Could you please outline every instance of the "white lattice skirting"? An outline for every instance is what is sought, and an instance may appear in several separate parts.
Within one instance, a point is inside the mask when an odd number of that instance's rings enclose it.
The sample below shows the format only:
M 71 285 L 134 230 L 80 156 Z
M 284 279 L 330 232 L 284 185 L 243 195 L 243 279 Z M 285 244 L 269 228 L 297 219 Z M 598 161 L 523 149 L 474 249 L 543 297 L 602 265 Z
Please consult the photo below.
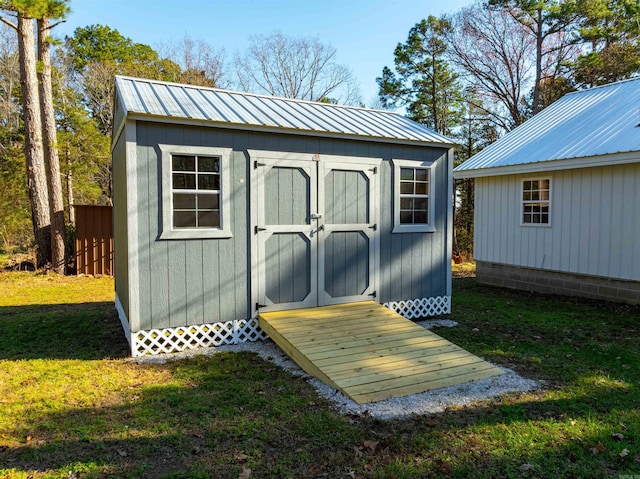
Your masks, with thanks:
M 408 319 L 412 319 L 430 316 L 437 316 L 451 313 L 451 296 L 437 296 L 428 298 L 420 298 L 409 300 L 392 301 L 382 304 L 384 306 Z
M 238 320 L 218 323 L 159 329 L 146 330 L 130 333 L 132 356 L 153 355 L 165 353 L 173 353 L 195 348 L 225 345 L 267 339 L 267 335 L 259 327 L 257 318 L 247 320 Z M 421 298 L 410 300 L 393 301 L 382 304 L 386 307 L 408 319 L 412 319 L 430 316 L 436 316 L 450 313 L 451 305 L 451 296 L 439 296 L 428 298 Z M 128 326 L 125 319 L 122 324 Z
M 133 356 L 150 355 L 178 352 L 183 350 L 253 341 L 266 339 L 267 335 L 259 328 L 257 319 L 239 320 L 218 323 L 140 331 L 131 334 L 131 346 Z

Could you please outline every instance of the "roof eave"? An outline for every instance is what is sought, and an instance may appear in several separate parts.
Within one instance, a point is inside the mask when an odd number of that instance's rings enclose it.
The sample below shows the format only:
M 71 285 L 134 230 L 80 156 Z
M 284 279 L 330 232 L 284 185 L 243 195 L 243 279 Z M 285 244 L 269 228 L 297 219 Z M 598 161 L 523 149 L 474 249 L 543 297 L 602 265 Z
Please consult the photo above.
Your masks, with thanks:
M 128 119 L 132 120 L 165 123 L 222 128 L 239 130 L 289 134 L 305 136 L 314 136 L 377 142 L 399 144 L 415 146 L 443 148 L 446 149 L 454 148 L 456 144 L 452 142 L 433 142 L 422 140 L 360 135 L 326 131 L 314 130 L 306 130 L 283 127 L 276 127 L 265 125 L 257 125 L 243 124 L 203 119 L 173 117 L 135 112 L 128 111 L 124 117 L 123 124 Z
M 513 165 L 483 168 L 464 170 L 454 169 L 453 173 L 454 179 L 459 179 L 487 177 L 515 174 L 525 174 L 593 167 L 617 165 L 622 164 L 636 163 L 640 162 L 640 150 L 634 151 L 613 153 L 584 157 L 555 160 Z

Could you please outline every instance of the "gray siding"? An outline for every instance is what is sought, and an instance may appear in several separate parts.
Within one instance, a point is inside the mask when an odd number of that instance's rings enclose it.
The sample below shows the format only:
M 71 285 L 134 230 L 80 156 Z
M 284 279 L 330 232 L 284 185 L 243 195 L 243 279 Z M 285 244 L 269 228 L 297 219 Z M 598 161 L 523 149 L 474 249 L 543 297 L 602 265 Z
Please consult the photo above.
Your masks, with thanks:
M 250 176 L 247 149 L 369 157 L 392 159 L 438 160 L 435 172 L 435 233 L 392 234 L 392 169 L 389 161 L 383 162 L 380 173 L 382 197 L 380 201 L 381 215 L 380 287 L 377 298 L 381 302 L 444 295 L 447 291 L 448 254 L 447 249 L 447 150 L 416 147 L 399 147 L 379 143 L 236 131 L 157 123 L 137 122 L 137 152 L 138 230 L 140 301 L 140 329 L 163 328 L 248 318 L 251 314 L 250 295 L 250 241 L 248 200 Z M 191 240 L 158 240 L 162 221 L 159 202 L 161 185 L 158 144 L 229 147 L 234 150 L 231 159 L 232 221 L 231 228 L 233 237 L 229 239 Z
M 114 267 L 115 289 L 126 316 L 129 318 L 129 276 L 128 262 L 129 258 L 128 251 L 127 209 L 126 154 L 126 141 L 124 131 L 115 145 L 113 152 L 113 219 L 114 251 L 118 252 L 114 256 Z
M 550 175 L 535 175 L 535 177 L 551 176 L 551 227 L 520 226 L 521 202 L 521 180 L 532 175 L 514 175 L 476 179 L 475 256 L 476 260 L 558 271 L 640 281 L 640 183 L 640 164 L 578 169 L 554 172 Z

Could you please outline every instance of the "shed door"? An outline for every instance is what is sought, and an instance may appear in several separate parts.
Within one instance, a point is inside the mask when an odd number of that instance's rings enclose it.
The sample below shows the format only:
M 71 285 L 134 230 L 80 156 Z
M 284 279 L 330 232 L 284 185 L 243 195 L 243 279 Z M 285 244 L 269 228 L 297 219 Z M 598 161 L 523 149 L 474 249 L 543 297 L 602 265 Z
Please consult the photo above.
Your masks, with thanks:
M 375 256 L 376 252 L 375 241 L 377 237 L 377 210 L 374 199 L 378 197 L 374 189 L 377 166 L 333 161 L 319 163 L 319 175 L 318 202 L 322 216 L 319 220 L 320 226 L 318 250 L 319 254 L 318 261 L 319 305 L 323 305 L 366 300 L 375 298 Z
M 255 164 L 257 171 L 257 223 L 254 227 L 257 239 L 258 308 L 263 311 L 310 307 L 371 299 L 375 297 L 378 211 L 374 201 L 379 195 L 375 176 L 379 162 L 313 161 L 295 160 L 260 159 Z

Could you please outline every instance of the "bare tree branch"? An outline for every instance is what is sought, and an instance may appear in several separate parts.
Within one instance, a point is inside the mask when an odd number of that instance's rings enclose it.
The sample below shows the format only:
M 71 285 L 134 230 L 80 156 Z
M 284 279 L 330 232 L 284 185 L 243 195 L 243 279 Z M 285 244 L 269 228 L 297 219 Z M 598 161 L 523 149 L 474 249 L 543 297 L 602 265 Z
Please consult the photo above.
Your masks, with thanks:
M 359 103 L 360 98 L 357 84 L 349 68 L 336 62 L 336 50 L 332 46 L 321 43 L 318 39 L 305 37 L 287 37 L 278 32 L 252 37 L 247 51 L 236 57 L 234 63 L 238 84 L 243 90 L 283 97 L 319 101 L 329 100 L 350 104 Z

